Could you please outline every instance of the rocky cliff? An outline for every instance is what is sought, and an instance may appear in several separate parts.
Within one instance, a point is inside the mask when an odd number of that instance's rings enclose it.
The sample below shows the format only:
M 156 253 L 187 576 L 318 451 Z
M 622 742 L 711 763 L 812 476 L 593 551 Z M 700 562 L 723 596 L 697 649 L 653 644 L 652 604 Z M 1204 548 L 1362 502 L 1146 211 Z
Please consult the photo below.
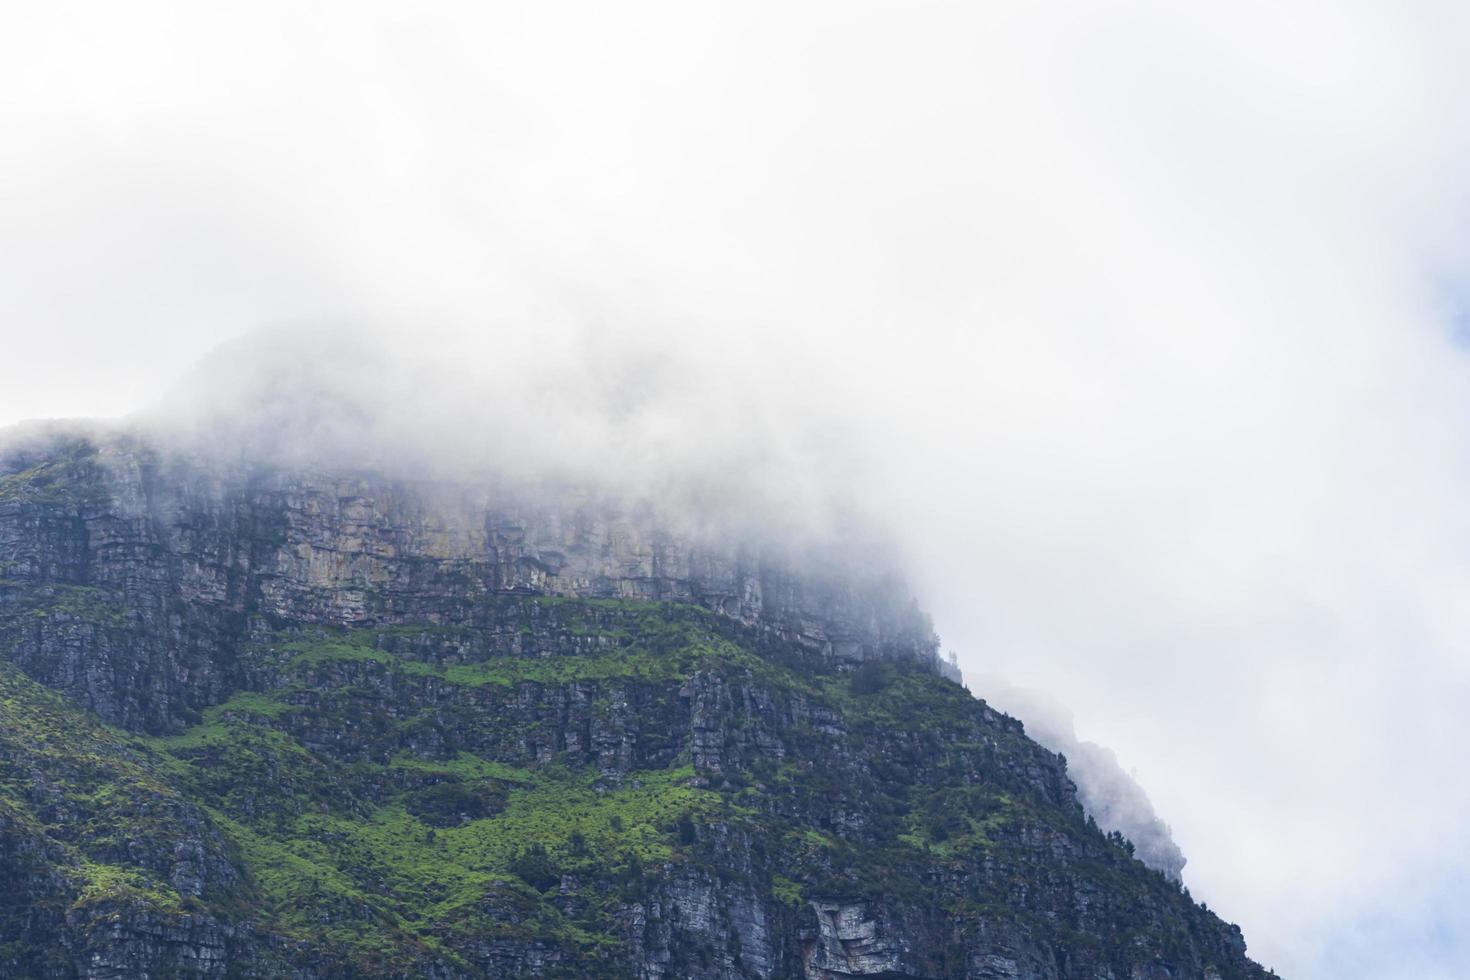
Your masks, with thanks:
M 205 464 L 128 437 L 51 434 L 15 441 L 0 454 L 0 881 L 0 975 L 23 977 L 885 977 L 1068 978 L 1261 977 L 1240 936 L 1085 818 L 1062 760 L 944 675 L 932 629 L 911 599 L 883 570 L 688 526 L 654 509 L 628 508 L 586 493 L 503 493 L 469 485 L 391 480 L 370 474 Z

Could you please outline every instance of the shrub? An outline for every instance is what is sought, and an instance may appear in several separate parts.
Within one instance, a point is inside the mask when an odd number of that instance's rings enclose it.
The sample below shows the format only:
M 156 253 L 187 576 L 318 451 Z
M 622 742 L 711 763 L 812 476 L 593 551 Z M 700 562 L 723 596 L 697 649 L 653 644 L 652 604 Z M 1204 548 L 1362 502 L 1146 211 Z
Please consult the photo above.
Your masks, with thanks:
M 510 865 L 510 870 L 528 884 L 540 891 L 547 891 L 560 883 L 560 874 L 543 845 L 536 843 L 530 845 L 519 854 Z
M 887 684 L 887 676 L 881 661 L 871 660 L 861 664 L 853 671 L 849 684 L 852 693 L 858 695 L 871 695 L 880 692 Z

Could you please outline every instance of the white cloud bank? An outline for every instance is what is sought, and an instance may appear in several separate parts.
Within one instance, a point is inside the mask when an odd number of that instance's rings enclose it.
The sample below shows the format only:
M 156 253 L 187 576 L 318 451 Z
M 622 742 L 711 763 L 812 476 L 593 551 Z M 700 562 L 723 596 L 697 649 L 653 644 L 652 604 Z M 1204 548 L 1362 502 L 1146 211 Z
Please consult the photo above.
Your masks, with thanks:
M 1470 12 L 1452 3 L 811 3 L 163 5 L 11 1 L 0 13 L 0 418 L 122 413 L 146 402 L 214 344 L 259 324 L 350 317 L 448 330 L 477 358 L 554 363 L 632 344 L 669 349 L 708 385 L 679 397 L 745 394 L 792 423 L 792 448 L 819 430 L 867 459 L 860 496 L 898 523 L 940 630 L 968 669 L 1002 674 L 1072 706 L 1081 736 L 1110 746 L 1140 777 L 1189 858 L 1190 889 L 1244 928 L 1254 954 L 1292 978 L 1464 976 L 1470 969 L 1470 910 L 1446 898 L 1470 889 L 1470 713 L 1470 366 L 1464 350 L 1470 157 Z

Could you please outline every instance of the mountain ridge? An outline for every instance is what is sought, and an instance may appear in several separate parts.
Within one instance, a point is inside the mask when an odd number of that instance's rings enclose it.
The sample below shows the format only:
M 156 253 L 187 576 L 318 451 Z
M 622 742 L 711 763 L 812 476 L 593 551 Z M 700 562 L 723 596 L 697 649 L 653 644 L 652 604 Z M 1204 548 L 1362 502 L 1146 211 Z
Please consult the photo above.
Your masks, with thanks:
M 931 624 L 886 570 L 761 553 L 661 530 L 657 514 L 500 503 L 369 476 L 264 470 L 238 475 L 135 443 L 73 436 L 0 452 L 0 637 L 6 721 L 0 748 L 17 777 L 4 782 L 5 869 L 24 886 L 0 913 L 0 962 L 18 976 L 241 976 L 1036 977 L 1260 977 L 1239 936 L 1086 820 L 1061 760 L 945 676 Z

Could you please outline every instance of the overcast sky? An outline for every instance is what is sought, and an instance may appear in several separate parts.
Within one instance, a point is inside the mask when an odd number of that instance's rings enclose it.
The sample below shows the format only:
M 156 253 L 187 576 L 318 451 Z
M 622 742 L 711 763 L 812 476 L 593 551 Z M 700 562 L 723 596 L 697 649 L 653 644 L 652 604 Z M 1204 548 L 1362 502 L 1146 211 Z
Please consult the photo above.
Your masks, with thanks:
M 1251 2 L 777 3 L 171 4 L 7 0 L 0 11 L 0 418 L 121 415 L 145 405 L 218 344 L 263 324 L 375 321 L 413 342 L 425 324 L 460 336 L 477 358 L 517 366 L 642 345 L 803 426 L 845 428 L 868 470 L 861 493 L 904 536 L 916 585 L 965 668 L 1047 691 L 1074 711 L 1078 730 L 1134 768 L 1187 855 L 1190 890 L 1245 930 L 1253 955 L 1292 979 L 1470 976 L 1470 557 L 1470 242 L 1470 8 L 1463 3 Z

